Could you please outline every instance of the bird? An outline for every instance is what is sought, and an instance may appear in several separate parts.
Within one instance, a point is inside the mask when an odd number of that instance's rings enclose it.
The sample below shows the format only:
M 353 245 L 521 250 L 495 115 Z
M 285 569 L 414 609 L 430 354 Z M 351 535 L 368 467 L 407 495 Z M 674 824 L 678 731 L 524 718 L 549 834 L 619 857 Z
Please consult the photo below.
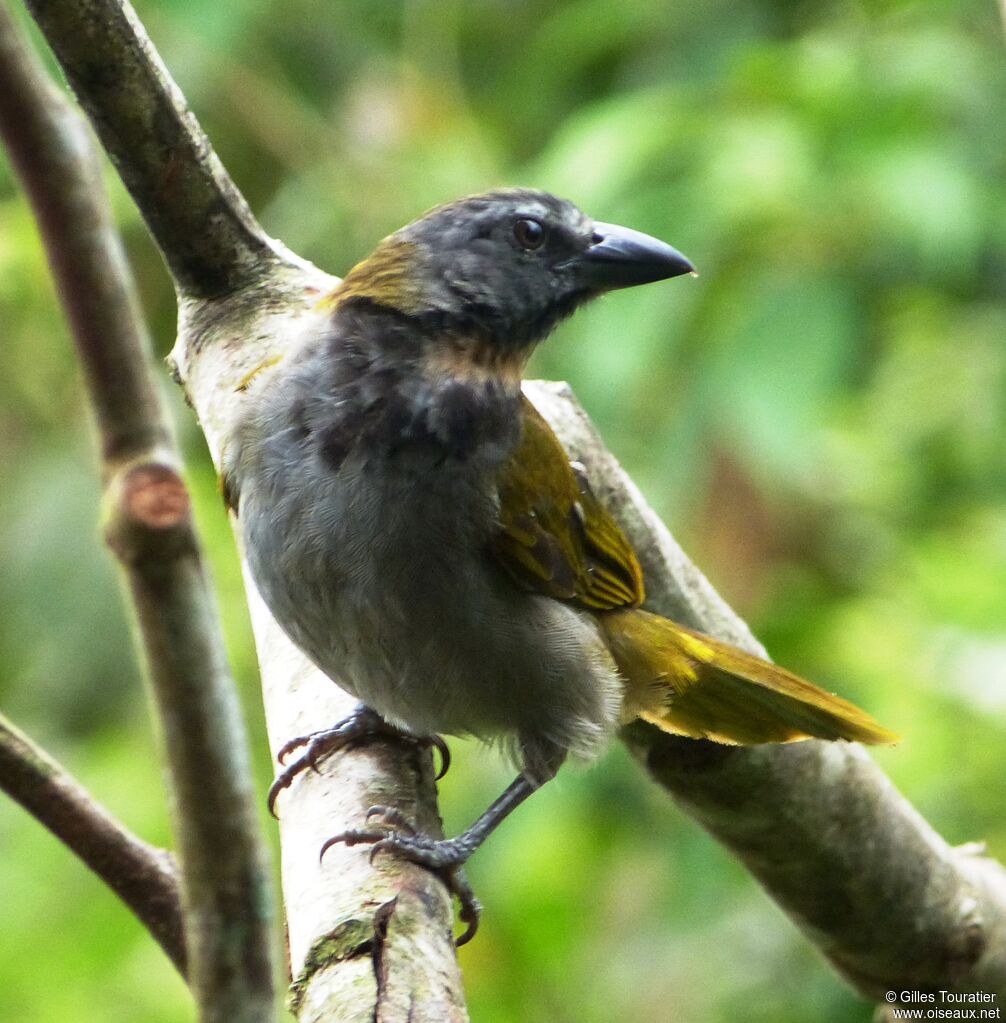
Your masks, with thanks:
M 395 808 L 373 806 L 360 826 L 331 837 L 321 851 L 341 842 L 396 854 L 437 872 L 460 899 L 465 942 L 478 926 L 480 907 L 464 877 L 463 864 L 502 820 L 556 774 L 566 759 L 596 759 L 622 725 L 640 719 L 668 733 L 725 744 L 781 743 L 810 738 L 887 744 L 898 739 L 863 710 L 780 667 L 644 609 L 645 579 L 632 544 L 520 387 L 528 358 L 558 323 L 603 293 L 695 273 L 693 264 L 674 247 L 643 232 L 591 219 L 570 201 L 534 189 L 500 189 L 441 204 L 386 238 L 318 303 L 312 328 L 242 385 L 242 403 L 224 449 L 222 480 L 225 499 L 239 518 L 251 578 L 280 627 L 314 664 L 360 702 L 346 720 L 285 744 L 278 761 L 301 749 L 271 786 L 269 808 L 302 771 L 339 749 L 386 734 L 435 745 L 447 756 L 443 735 L 470 736 L 502 746 L 518 768 L 515 780 L 481 817 L 455 838 L 439 839 L 417 832 Z

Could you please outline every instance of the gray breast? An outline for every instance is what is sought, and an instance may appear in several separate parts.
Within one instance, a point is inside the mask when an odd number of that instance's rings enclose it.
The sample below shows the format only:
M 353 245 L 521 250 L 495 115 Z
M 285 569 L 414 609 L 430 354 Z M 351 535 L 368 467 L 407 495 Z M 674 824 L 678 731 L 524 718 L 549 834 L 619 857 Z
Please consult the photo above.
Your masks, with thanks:
M 420 735 L 438 732 L 514 739 L 526 760 L 556 761 L 568 750 L 590 756 L 611 732 L 618 713 L 619 687 L 613 666 L 591 617 L 550 598 L 521 591 L 492 562 L 487 547 L 498 517 L 493 465 L 429 457 L 374 460 L 349 450 L 336 468 L 294 422 L 276 429 L 277 411 L 293 407 L 273 390 L 265 409 L 250 417 L 240 436 L 240 507 L 250 568 L 265 601 L 285 631 L 323 671 L 394 724 Z

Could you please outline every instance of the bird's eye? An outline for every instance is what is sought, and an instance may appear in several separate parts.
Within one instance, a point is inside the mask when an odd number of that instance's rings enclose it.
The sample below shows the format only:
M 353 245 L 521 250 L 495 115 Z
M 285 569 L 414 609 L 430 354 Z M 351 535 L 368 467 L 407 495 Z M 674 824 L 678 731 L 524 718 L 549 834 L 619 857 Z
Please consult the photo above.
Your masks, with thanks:
M 526 250 L 533 251 L 542 247 L 546 238 L 546 228 L 536 220 L 528 218 L 523 218 L 516 221 L 514 225 L 514 235 L 518 243 Z

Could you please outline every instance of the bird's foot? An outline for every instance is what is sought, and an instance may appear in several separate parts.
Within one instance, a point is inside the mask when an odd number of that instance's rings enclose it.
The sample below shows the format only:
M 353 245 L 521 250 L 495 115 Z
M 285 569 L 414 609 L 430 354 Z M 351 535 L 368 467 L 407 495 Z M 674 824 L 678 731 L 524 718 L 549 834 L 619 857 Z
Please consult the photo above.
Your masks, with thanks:
M 359 829 L 350 829 L 328 839 L 321 848 L 320 859 L 335 843 L 350 846 L 369 844 L 371 863 L 378 852 L 390 852 L 426 868 L 438 876 L 460 903 L 459 918 L 467 927 L 455 941 L 458 948 L 473 938 L 478 928 L 482 907 L 464 876 L 463 865 L 477 846 L 464 841 L 464 837 L 437 840 L 417 831 L 399 810 L 391 807 L 372 805 L 366 816 L 367 826 Z
M 440 754 L 441 764 L 436 780 L 444 777 L 450 765 L 450 752 L 442 736 L 416 737 L 405 733 L 384 721 L 376 712 L 361 704 L 350 715 L 330 728 L 292 739 L 279 750 L 276 758 L 283 767 L 270 788 L 267 799 L 269 811 L 275 816 L 275 803 L 279 793 L 290 786 L 296 777 L 308 769 L 316 771 L 320 761 L 335 752 L 379 738 L 394 738 L 436 748 Z M 289 764 L 285 763 L 290 754 L 301 748 L 304 752 Z

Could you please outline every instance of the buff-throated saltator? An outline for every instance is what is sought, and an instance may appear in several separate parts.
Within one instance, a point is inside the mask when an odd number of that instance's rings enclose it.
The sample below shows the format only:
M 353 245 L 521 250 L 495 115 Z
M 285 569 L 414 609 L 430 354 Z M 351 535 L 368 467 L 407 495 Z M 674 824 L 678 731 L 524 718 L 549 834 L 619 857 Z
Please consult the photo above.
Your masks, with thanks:
M 640 609 L 644 596 L 643 574 L 631 545 L 540 415 L 521 394 L 521 377 L 530 354 L 560 320 L 600 293 L 689 273 L 691 262 L 665 243 L 628 229 L 593 221 L 569 202 L 538 191 L 505 189 L 440 206 L 381 242 L 321 304 L 319 325 L 275 366 L 251 382 L 225 458 L 225 492 L 240 516 L 251 574 L 276 620 L 312 661 L 362 702 L 358 712 L 334 728 L 288 745 L 308 748 L 274 783 L 269 806 L 297 773 L 321 755 L 384 729 L 431 741 L 441 733 L 505 741 L 521 768 L 518 777 L 483 817 L 459 837 L 444 841 L 413 833 L 396 813 L 374 808 L 385 820 L 329 840 L 376 843 L 440 872 L 460 896 L 471 934 L 478 911 L 457 869 L 503 817 L 554 774 L 567 756 L 595 757 L 619 726 L 638 717 L 668 732 L 730 744 L 781 742 L 810 737 L 886 744 L 896 738 L 858 708 L 767 662 Z

